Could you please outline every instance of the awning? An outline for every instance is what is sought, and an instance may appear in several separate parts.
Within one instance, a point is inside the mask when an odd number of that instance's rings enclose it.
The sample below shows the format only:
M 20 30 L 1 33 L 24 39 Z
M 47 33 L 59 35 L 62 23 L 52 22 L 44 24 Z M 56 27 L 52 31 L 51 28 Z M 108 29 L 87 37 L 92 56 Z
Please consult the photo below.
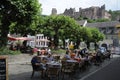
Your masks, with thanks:
M 30 38 L 26 37 L 20 37 L 16 38 L 16 40 L 32 40 Z
M 17 37 L 13 37 L 9 35 L 8 36 L 8 40 L 14 41 L 17 40 L 32 40 L 30 38 L 26 37 L 19 37 L 15 38 Z
M 9 35 L 8 36 L 8 40 L 14 41 L 17 40 L 16 38 Z

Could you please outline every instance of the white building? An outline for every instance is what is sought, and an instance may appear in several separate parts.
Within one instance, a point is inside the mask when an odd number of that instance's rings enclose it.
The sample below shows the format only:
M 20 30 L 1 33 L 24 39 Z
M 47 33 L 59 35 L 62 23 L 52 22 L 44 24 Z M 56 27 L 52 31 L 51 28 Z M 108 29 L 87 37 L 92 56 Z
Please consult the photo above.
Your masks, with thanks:
M 32 40 L 27 41 L 27 45 L 32 47 L 33 49 L 35 46 L 35 36 L 28 35 L 26 36 Z
M 48 44 L 49 40 L 47 39 L 48 38 L 43 35 L 45 34 L 37 34 L 36 36 L 32 36 L 28 35 L 28 38 L 31 38 L 32 40 L 27 42 L 27 45 L 32 47 L 32 48 L 36 47 L 40 48 L 44 47 L 48 47 Z

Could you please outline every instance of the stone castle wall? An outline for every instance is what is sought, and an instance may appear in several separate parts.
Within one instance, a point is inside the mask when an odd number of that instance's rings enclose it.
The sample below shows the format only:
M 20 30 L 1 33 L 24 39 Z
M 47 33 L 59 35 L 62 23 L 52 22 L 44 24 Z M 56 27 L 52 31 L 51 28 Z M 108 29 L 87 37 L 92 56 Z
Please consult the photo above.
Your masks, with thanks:
M 86 9 L 79 8 L 79 10 L 80 11 L 76 12 L 75 8 L 66 9 L 63 14 L 67 16 L 69 16 L 73 18 L 77 19 L 81 16 L 89 19 L 94 19 L 105 18 L 110 19 L 111 15 L 105 10 L 105 5 L 104 5 L 100 7 L 94 7 L 84 8 Z

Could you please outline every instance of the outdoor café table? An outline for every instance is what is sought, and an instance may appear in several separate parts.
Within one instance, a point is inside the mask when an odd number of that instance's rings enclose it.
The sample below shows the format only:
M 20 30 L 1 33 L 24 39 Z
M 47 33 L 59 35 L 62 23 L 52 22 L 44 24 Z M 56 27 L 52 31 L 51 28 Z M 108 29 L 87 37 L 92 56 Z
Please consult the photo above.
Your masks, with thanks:
M 52 62 L 47 62 L 46 65 L 48 67 L 54 67 L 61 68 L 61 63 L 56 61 L 50 61 Z
M 44 57 L 46 58 L 48 56 L 44 55 L 41 55 L 37 57 L 45 58 Z
M 46 65 L 46 74 L 49 79 L 50 79 L 50 77 L 60 78 L 59 77 L 59 75 L 61 71 L 61 67 L 62 67 L 61 63 L 56 61 L 49 61 L 51 62 L 47 62 Z
M 46 58 L 48 57 L 45 55 L 39 55 L 41 56 L 37 56 L 41 59 L 39 60 L 44 60 L 42 59 Z
M 66 60 L 66 62 L 77 63 L 79 62 L 75 60 Z
M 80 60 L 80 62 L 79 62 L 75 60 L 71 60 L 73 59 L 69 60 L 66 60 L 67 63 L 70 63 L 75 64 L 76 68 L 81 66 L 82 65 Z
M 54 54 L 53 57 L 59 57 L 61 55 L 58 55 Z

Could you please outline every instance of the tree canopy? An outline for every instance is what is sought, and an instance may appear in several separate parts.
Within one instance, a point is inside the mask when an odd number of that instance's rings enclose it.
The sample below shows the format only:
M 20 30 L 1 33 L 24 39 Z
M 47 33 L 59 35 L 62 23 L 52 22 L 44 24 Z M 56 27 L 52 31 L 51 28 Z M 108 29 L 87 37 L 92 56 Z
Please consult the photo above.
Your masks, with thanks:
M 9 32 L 10 28 L 10 25 L 12 25 L 12 27 L 14 26 L 14 28 L 11 28 L 11 30 L 16 31 L 16 33 L 29 32 L 30 30 L 30 25 L 34 23 L 35 23 L 35 18 L 36 20 L 39 15 L 40 15 L 41 11 L 41 4 L 39 4 L 38 0 L 0 0 L 0 20 L 1 18 L 0 32 L 1 36 L 0 34 L 0 47 L 5 46 L 7 42 L 7 36 Z
M 53 42 L 54 40 L 54 46 L 57 47 L 59 43 L 59 39 L 63 39 L 61 40 L 65 39 L 64 40 L 70 37 L 72 34 L 71 34 L 74 29 L 77 29 L 75 28 L 76 26 L 77 25 L 75 20 L 74 19 L 67 16 L 61 15 L 50 15 L 52 16 L 48 16 L 45 20 L 44 31 L 43 33 L 48 36 L 54 39 Z
M 109 12 L 111 15 L 111 20 L 119 20 L 120 22 L 120 10 L 115 11 L 109 10 Z
M 96 28 L 88 28 L 91 34 L 92 35 L 88 38 L 87 39 L 86 43 L 87 43 L 89 49 L 89 44 L 90 42 L 94 42 L 95 43 L 95 47 L 97 47 L 97 43 L 98 41 L 102 41 L 105 37 L 103 33 L 102 33 Z

